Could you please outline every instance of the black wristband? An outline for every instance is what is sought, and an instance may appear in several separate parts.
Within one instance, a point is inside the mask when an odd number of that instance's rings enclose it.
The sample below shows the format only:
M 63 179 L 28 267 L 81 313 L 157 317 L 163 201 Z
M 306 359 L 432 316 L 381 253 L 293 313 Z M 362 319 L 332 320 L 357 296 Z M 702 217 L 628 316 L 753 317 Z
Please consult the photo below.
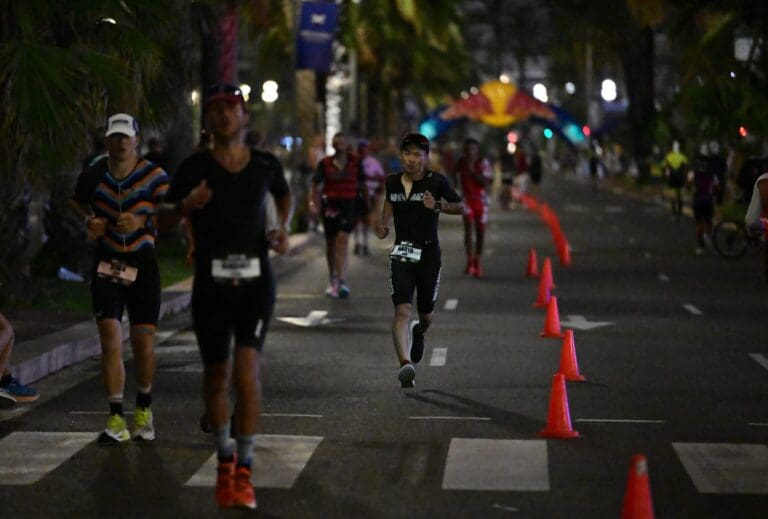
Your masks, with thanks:
M 442 211 L 442 201 L 436 201 L 435 204 L 434 210 L 437 214 L 438 213 Z

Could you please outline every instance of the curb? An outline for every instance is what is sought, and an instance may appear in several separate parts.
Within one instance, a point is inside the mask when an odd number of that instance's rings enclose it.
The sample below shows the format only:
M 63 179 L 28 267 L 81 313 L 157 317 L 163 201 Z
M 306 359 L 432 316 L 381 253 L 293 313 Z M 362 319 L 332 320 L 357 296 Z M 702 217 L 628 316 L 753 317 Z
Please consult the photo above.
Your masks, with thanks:
M 14 345 L 14 355 L 29 357 L 10 366 L 13 373 L 24 384 L 33 383 L 51 374 L 100 354 L 101 350 L 99 334 L 93 320 L 89 320 L 74 325 L 60 331 Z M 162 299 L 159 320 L 163 319 L 186 310 L 191 302 L 192 276 L 178 283 L 162 290 Z M 290 250 L 286 257 L 294 257 L 316 241 L 314 235 L 310 233 L 290 235 Z M 125 316 L 122 326 L 123 337 L 128 338 L 129 324 Z M 269 258 L 273 261 L 281 257 L 272 251 Z

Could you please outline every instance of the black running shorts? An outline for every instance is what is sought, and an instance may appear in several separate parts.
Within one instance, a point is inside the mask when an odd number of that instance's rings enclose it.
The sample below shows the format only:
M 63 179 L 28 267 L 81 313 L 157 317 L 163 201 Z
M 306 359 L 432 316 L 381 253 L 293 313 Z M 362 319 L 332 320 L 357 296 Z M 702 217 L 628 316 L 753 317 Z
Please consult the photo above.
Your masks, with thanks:
M 156 325 L 158 321 L 161 301 L 161 283 L 158 265 L 153 248 L 146 248 L 135 252 L 125 253 L 113 253 L 98 247 L 91 273 L 91 285 L 92 307 L 93 313 L 97 320 L 106 319 L 116 319 L 121 322 L 124 309 L 127 309 L 131 325 L 144 324 Z M 114 259 L 123 262 L 138 269 L 137 280 L 127 287 L 110 281 L 97 275 L 97 268 L 100 261 L 110 261 Z
M 193 325 L 203 362 L 207 365 L 217 364 L 229 358 L 230 344 L 233 334 L 236 347 L 251 347 L 262 350 L 269 323 L 273 312 L 276 295 L 275 279 L 270 266 L 268 258 L 262 256 L 260 277 L 252 281 L 244 282 L 237 286 L 217 282 L 212 279 L 210 263 L 202 262 L 196 266 L 192 296 L 192 313 Z
M 419 314 L 428 314 L 433 311 L 439 288 L 441 265 L 441 252 L 439 246 L 435 245 L 423 247 L 420 261 L 416 263 L 403 262 L 397 259 L 390 259 L 390 287 L 393 305 L 412 304 L 414 290 L 417 294 L 417 310 Z
M 334 237 L 340 232 L 350 233 L 353 230 L 359 215 L 359 202 L 355 199 L 349 200 L 324 200 L 322 218 L 324 230 L 326 238 L 330 238 Z
M 702 222 L 707 223 L 712 221 L 714 216 L 714 200 L 696 201 L 694 199 L 692 206 L 693 208 L 694 218 L 696 222 Z

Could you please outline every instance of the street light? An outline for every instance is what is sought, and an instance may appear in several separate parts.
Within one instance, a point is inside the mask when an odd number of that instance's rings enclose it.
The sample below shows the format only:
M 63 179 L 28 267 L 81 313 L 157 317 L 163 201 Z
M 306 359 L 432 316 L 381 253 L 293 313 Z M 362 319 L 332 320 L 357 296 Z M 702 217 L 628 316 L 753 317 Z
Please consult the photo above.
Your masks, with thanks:
M 272 80 L 268 80 L 263 83 L 261 97 L 263 101 L 267 103 L 271 103 L 275 102 L 278 98 L 278 83 Z
M 609 79 L 602 80 L 601 89 L 601 96 L 605 101 L 610 102 L 615 101 L 617 97 L 617 89 L 616 84 L 613 80 Z
M 574 83 L 569 81 L 565 84 L 565 88 L 566 92 L 570 95 L 574 94 L 576 90 L 576 87 Z
M 246 84 L 240 84 L 239 88 L 243 97 L 244 102 L 248 102 L 250 94 L 252 90 L 250 85 Z
M 548 97 L 547 90 L 546 86 L 541 83 L 538 83 L 533 86 L 533 97 L 537 99 L 542 102 L 548 102 Z

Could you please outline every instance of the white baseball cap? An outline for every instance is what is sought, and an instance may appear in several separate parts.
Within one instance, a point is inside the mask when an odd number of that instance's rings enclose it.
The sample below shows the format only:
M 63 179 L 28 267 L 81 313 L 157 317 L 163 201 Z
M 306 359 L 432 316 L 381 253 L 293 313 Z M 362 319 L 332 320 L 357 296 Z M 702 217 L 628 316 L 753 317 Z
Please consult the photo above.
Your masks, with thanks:
M 117 133 L 126 135 L 132 137 L 139 133 L 139 126 L 135 119 L 130 115 L 123 113 L 113 114 L 108 120 L 107 127 L 105 136 L 109 136 Z

